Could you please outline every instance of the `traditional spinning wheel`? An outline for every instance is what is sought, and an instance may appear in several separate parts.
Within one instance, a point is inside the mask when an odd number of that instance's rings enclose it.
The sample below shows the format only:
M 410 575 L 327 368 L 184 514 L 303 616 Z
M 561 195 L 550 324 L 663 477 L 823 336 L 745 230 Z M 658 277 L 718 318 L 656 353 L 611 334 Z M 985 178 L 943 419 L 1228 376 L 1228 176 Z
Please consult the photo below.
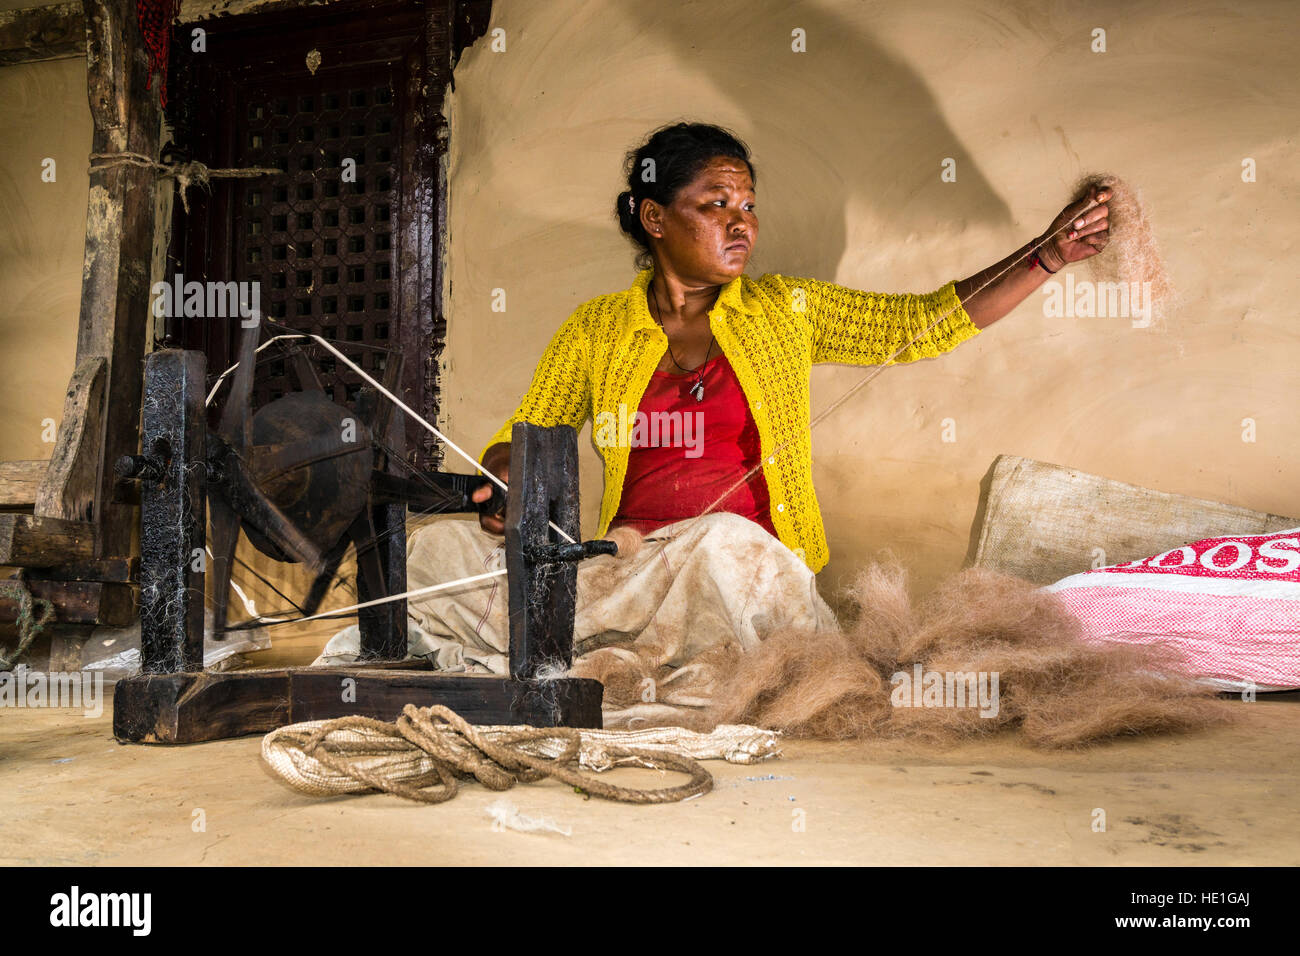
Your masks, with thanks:
M 469 496 L 484 480 L 476 475 L 435 472 L 403 477 L 394 469 L 401 459 L 394 407 L 374 389 L 362 389 L 355 412 L 330 400 L 301 350 L 290 347 L 299 389 L 251 411 L 258 328 L 243 334 L 239 361 L 215 431 L 206 426 L 204 355 L 194 351 L 162 350 L 146 359 L 142 453 L 118 460 L 118 476 L 141 481 L 141 675 L 118 682 L 114 700 L 114 732 L 122 740 L 180 743 L 266 731 L 286 723 L 358 713 L 392 721 L 406 703 L 448 705 L 473 722 L 600 727 L 601 685 L 583 679 L 535 680 L 542 663 L 571 663 L 577 559 L 615 550 L 611 541 L 577 543 L 576 435 L 572 428 L 546 429 L 516 424 L 512 438 L 511 491 L 478 506 Z M 466 513 L 505 505 L 512 676 L 506 679 L 438 675 L 421 662 L 402 662 L 406 652 L 405 516 L 408 505 L 426 513 Z M 361 659 L 359 666 L 214 673 L 203 672 L 205 502 L 211 527 L 214 637 L 225 634 L 233 557 L 241 529 L 253 545 L 273 558 L 301 563 L 313 570 L 313 584 L 300 608 L 304 617 L 315 614 L 349 547 L 356 547 Z

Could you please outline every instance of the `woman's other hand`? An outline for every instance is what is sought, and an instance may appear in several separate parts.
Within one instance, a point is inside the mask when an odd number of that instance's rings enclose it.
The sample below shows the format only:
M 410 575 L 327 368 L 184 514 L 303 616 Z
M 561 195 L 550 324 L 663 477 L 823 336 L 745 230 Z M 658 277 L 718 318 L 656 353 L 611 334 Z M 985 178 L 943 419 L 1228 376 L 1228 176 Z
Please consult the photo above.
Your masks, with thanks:
M 482 464 L 487 471 L 495 475 L 508 485 L 511 450 L 511 443 L 499 443 L 490 447 L 483 457 Z M 480 527 L 489 534 L 504 535 L 504 509 L 496 514 L 479 513 Z M 472 493 L 472 501 L 478 504 L 488 501 L 495 486 L 490 482 L 486 481 Z
M 1112 190 L 1107 187 L 1092 186 L 1086 196 L 1068 206 L 1057 216 L 1045 234 L 1047 238 L 1037 251 L 1045 267 L 1055 272 L 1067 264 L 1084 260 L 1102 251 L 1109 239 L 1109 208 L 1107 204 L 1112 197 Z

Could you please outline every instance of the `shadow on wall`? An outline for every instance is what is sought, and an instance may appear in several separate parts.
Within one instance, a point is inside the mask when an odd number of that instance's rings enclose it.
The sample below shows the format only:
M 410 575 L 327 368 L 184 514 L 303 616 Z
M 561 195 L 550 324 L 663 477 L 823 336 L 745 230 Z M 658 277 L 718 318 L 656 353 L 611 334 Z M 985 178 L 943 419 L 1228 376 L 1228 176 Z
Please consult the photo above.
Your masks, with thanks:
M 644 69 L 647 85 L 628 92 L 627 114 L 656 117 L 643 123 L 608 116 L 607 159 L 613 191 L 600 200 L 611 210 L 599 226 L 589 226 L 591 209 L 574 210 L 574 216 L 530 221 L 516 213 L 514 234 L 544 240 L 542 254 L 556 275 L 573 274 L 574 263 L 604 260 L 618 231 L 611 211 L 623 155 L 657 126 L 679 120 L 715 122 L 732 129 L 755 150 L 762 229 L 750 275 L 771 271 L 832 280 L 848 248 L 847 217 L 869 221 L 876 260 L 895 262 L 908 238 L 951 235 L 975 221 L 990 229 L 1012 223 L 1010 211 L 952 129 L 922 77 L 859 25 L 831 12 L 814 8 L 755 10 L 745 4 L 720 3 L 678 9 L 655 4 L 622 4 L 617 11 L 631 23 L 617 32 L 637 36 L 638 46 L 619 58 L 631 69 Z M 490 101 L 461 100 L 462 130 L 477 142 L 463 144 L 464 155 L 477 155 L 475 179 L 490 184 L 514 159 L 492 153 L 488 131 L 501 125 L 501 115 L 489 115 Z M 700 75 L 703 106 L 657 94 L 654 77 L 664 74 Z M 580 125 L 560 123 L 554 136 L 576 136 L 591 145 L 591 133 Z M 946 279 L 965 263 L 932 263 L 924 271 Z M 804 29 L 810 53 L 791 52 L 791 30 Z M 958 184 L 940 182 L 941 162 L 955 159 Z M 892 292 L 890 274 L 872 282 L 871 291 Z M 576 289 L 578 302 L 616 288 Z M 561 187 L 582 196 L 581 183 L 568 182 Z M 572 37 L 556 40 L 553 46 L 572 50 Z M 554 104 L 558 119 L 568 115 L 568 104 Z M 728 103 L 724 112 L 711 104 Z
M 810 5 L 765 16 L 750 13 L 748 5 L 692 5 L 689 16 L 666 16 L 653 4 L 633 4 L 626 10 L 650 44 L 676 54 L 682 71 L 703 73 L 746 119 L 737 131 L 758 155 L 760 200 L 780 214 L 768 236 L 768 245 L 780 254 L 766 270 L 832 280 L 848 246 L 845 225 L 848 208 L 870 209 L 891 227 L 877 234 L 884 241 L 948 231 L 974 220 L 992 228 L 1012 222 L 1010 212 L 947 122 L 923 78 L 857 23 Z M 960 185 L 940 182 L 941 161 L 954 158 Z M 803 29 L 809 53 L 792 53 L 793 29 Z M 732 47 L 714 50 L 711 38 L 733 38 Z M 692 116 L 691 104 L 679 104 L 682 117 Z

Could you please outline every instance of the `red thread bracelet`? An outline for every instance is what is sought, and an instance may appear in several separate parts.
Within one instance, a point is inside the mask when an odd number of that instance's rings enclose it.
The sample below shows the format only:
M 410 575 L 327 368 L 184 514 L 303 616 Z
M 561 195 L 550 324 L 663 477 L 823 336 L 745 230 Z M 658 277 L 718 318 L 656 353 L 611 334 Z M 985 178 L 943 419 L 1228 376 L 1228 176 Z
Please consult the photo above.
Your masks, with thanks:
M 1031 269 L 1035 266 L 1040 267 L 1049 274 L 1054 275 L 1055 271 L 1046 268 L 1038 254 L 1037 250 L 1031 250 L 1027 258 Z

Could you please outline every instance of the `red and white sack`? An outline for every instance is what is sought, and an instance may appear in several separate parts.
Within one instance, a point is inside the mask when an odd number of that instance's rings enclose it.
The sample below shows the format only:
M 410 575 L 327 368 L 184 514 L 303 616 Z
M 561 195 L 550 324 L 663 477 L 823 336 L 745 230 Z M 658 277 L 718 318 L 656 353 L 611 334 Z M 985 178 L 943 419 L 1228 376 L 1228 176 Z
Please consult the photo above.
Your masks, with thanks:
M 1300 688 L 1300 528 L 1275 533 L 1207 538 L 1150 558 L 1073 575 L 1042 589 L 1057 594 L 1082 622 L 1086 640 L 1141 644 L 1168 643 L 1180 651 L 1193 676 L 1226 690 L 1276 690 Z

